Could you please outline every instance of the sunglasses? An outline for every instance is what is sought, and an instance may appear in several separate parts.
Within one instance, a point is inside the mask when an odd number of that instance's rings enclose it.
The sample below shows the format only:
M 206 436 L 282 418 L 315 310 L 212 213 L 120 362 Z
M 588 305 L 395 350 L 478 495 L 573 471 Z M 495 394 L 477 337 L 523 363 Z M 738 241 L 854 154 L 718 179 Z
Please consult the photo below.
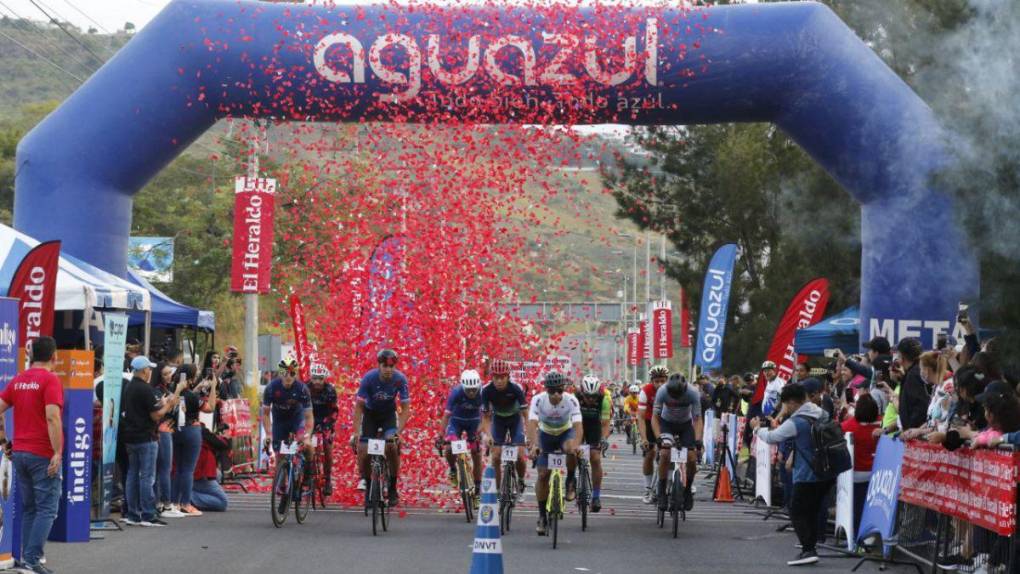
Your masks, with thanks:
M 397 364 L 397 360 L 387 360 L 379 362 L 380 366 L 391 367 L 395 367 Z
M 551 395 L 560 395 L 564 393 L 564 389 L 549 389 L 548 388 L 547 393 Z

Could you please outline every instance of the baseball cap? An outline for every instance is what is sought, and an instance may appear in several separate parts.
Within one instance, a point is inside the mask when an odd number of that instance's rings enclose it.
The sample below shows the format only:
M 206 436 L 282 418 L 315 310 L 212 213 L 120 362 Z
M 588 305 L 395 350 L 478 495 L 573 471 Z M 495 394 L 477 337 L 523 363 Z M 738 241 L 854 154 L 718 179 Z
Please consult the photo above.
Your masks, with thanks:
M 131 367 L 132 371 L 139 371 L 146 368 L 155 368 L 157 365 L 151 362 L 145 355 L 140 355 L 131 360 Z
M 776 365 L 774 362 L 770 361 L 764 361 L 761 367 L 761 370 L 774 369 L 776 369 Z
M 799 383 L 804 389 L 807 394 L 813 394 L 821 392 L 823 387 L 822 382 L 818 379 L 814 377 L 811 377 L 804 380 L 799 382 Z
M 863 347 L 874 351 L 880 354 L 889 354 L 891 351 L 891 347 L 887 338 L 879 336 L 876 336 L 869 341 L 864 343 Z
M 975 399 L 980 403 L 983 403 L 994 396 L 1006 396 L 1010 394 L 1014 394 L 1015 390 L 1007 383 L 1001 380 L 997 380 L 989 383 L 985 388 L 983 392 L 977 395 Z

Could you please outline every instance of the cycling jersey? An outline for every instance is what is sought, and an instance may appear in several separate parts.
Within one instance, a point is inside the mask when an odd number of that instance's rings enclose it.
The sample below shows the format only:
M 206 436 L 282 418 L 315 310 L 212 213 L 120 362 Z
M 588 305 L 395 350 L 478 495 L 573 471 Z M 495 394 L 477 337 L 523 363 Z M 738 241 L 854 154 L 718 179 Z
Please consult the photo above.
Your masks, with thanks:
M 396 412 L 396 401 L 399 397 L 400 404 L 406 404 L 410 403 L 407 378 L 400 372 L 396 370 L 388 382 L 382 380 L 378 369 L 373 369 L 364 375 L 357 392 L 357 401 L 363 402 L 366 411 Z
M 309 386 L 312 407 L 315 427 L 323 429 L 332 430 L 335 426 L 338 411 L 337 396 L 335 387 L 331 384 L 326 383 L 320 391 L 315 391 L 314 386 Z
M 639 394 L 639 407 L 643 407 L 645 409 L 643 418 L 647 421 L 652 420 L 652 407 L 654 404 L 656 393 L 656 389 L 654 385 L 649 383 L 644 386 Z
M 305 385 L 299 381 L 294 381 L 290 388 L 286 388 L 280 379 L 274 379 L 266 388 L 263 394 L 262 406 L 271 406 L 274 426 L 278 423 L 289 422 L 296 420 L 303 420 L 304 410 L 312 408 L 310 393 Z
M 554 405 L 551 402 L 547 393 L 543 392 L 534 396 L 529 407 L 529 420 L 537 421 L 542 432 L 551 435 L 560 435 L 569 431 L 574 423 L 580 422 L 582 418 L 579 404 L 575 396 L 568 393 L 564 393 L 559 403 Z
M 632 395 L 627 397 L 624 401 L 623 407 L 624 411 L 628 413 L 633 416 L 637 416 L 639 405 L 639 399 L 635 396 Z
M 655 398 L 653 412 L 664 421 L 671 423 L 686 423 L 701 416 L 701 395 L 693 385 L 687 385 L 683 395 L 677 399 L 670 395 L 665 384 L 658 389 Z
M 502 391 L 498 389 L 491 383 L 484 386 L 481 392 L 482 410 L 487 413 L 491 413 L 498 417 L 509 417 L 518 416 L 520 412 L 527 404 L 523 388 L 512 382 L 508 382 L 506 387 Z
M 580 408 L 582 419 L 587 420 L 609 420 L 611 417 L 612 406 L 608 395 L 602 393 L 593 396 L 581 394 L 576 395 Z
M 446 405 L 445 414 L 449 415 L 452 419 L 457 419 L 461 421 L 479 421 L 482 402 L 481 392 L 477 392 L 473 398 L 468 396 L 462 387 L 458 384 L 450 393 Z

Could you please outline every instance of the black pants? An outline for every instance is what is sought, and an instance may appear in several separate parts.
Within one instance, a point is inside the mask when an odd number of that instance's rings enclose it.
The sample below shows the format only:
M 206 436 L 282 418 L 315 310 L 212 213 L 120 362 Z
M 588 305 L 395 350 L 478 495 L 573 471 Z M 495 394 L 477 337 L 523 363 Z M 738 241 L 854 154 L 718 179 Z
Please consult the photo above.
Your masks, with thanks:
M 819 535 L 819 512 L 827 494 L 836 481 L 831 479 L 826 481 L 812 482 L 800 482 L 794 484 L 791 506 L 791 522 L 804 552 L 815 551 Z

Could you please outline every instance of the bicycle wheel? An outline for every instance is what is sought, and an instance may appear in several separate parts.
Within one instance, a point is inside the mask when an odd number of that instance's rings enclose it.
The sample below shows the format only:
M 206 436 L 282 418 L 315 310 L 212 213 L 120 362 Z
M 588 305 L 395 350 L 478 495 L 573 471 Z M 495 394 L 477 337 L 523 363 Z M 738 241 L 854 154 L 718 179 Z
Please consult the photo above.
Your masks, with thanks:
M 273 523 L 275 527 L 280 528 L 286 521 L 289 507 L 290 493 L 289 485 L 287 484 L 289 475 L 289 463 L 285 460 L 280 460 L 277 466 L 271 490 L 271 514 Z
M 514 497 L 516 493 L 516 472 L 513 468 L 513 465 L 509 465 L 511 470 L 508 472 L 507 465 L 503 465 L 500 495 L 500 524 L 501 534 L 505 534 L 510 528 L 512 509 L 514 505 Z
M 473 498 L 469 481 L 470 479 L 463 456 L 459 456 L 457 464 L 458 485 L 467 522 L 471 524 L 473 512 Z
M 298 524 L 302 524 L 306 520 L 314 494 L 312 488 L 314 484 L 314 479 L 310 482 L 306 480 L 304 476 L 300 476 L 295 479 L 297 489 L 299 493 L 294 502 L 295 517 Z
M 329 478 L 325 473 L 323 458 L 317 455 L 315 469 L 315 488 L 313 494 L 313 508 L 316 501 L 319 509 L 326 509 L 326 502 L 325 485 Z M 318 498 L 317 502 L 314 498 Z
M 562 499 L 563 494 L 562 487 L 562 476 L 558 471 L 554 476 L 550 478 L 551 486 L 550 499 L 551 503 L 547 513 L 549 522 L 548 527 L 552 530 L 553 548 L 557 548 L 558 540 L 558 526 L 559 518 L 562 507 Z
M 632 454 L 636 454 L 637 448 L 637 439 L 635 429 L 632 423 L 630 430 L 630 440 L 632 448 Z
M 590 470 L 587 462 L 582 461 L 579 465 L 577 503 L 581 519 L 582 531 L 586 531 L 587 527 L 587 520 L 591 490 L 590 483 Z
M 382 489 L 381 481 L 376 477 L 370 481 L 369 507 L 371 507 L 372 525 L 372 532 L 374 536 L 378 534 L 378 524 L 380 519 L 381 503 L 381 487 Z
M 391 508 L 388 501 L 388 487 L 390 483 L 388 466 L 384 465 L 384 469 L 382 475 L 382 479 L 380 485 L 380 493 L 385 492 L 387 493 L 387 495 L 380 498 L 379 507 L 380 511 L 381 525 L 384 532 L 388 531 L 388 527 L 390 522 L 390 514 Z

